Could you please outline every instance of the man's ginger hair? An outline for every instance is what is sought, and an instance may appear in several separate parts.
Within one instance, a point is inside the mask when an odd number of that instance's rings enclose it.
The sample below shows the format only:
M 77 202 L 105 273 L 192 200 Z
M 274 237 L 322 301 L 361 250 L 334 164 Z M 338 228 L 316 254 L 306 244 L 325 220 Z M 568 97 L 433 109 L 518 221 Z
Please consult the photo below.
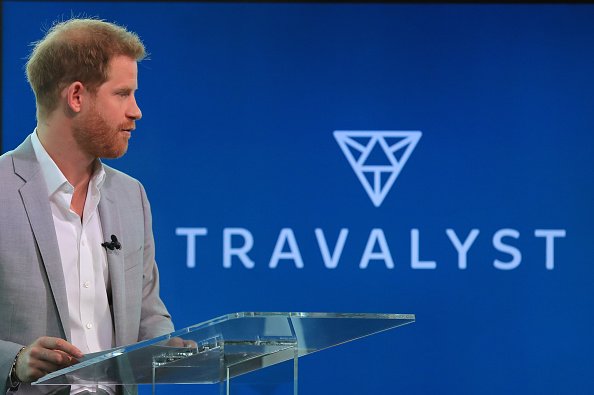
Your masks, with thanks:
M 85 88 L 95 94 L 99 86 L 108 80 L 109 74 L 109 63 L 114 57 L 124 55 L 139 62 L 146 57 L 146 50 L 139 37 L 134 33 L 128 31 L 123 27 L 104 21 L 93 19 L 70 19 L 70 20 L 55 24 L 47 33 L 43 39 L 35 43 L 26 66 L 27 78 L 35 94 L 37 106 L 37 119 L 44 119 L 58 107 L 61 91 L 70 84 L 77 81 L 81 82 Z

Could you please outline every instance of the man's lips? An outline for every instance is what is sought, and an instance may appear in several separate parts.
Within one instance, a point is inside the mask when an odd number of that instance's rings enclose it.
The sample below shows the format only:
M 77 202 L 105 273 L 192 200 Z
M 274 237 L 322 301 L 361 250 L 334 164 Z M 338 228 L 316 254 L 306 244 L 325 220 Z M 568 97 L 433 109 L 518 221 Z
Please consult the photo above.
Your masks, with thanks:
M 119 130 L 124 134 L 124 135 L 126 139 L 130 139 L 131 137 L 131 133 L 135 128 L 133 127 L 131 128 L 123 128 Z
M 122 131 L 126 137 L 129 138 L 131 137 L 131 133 L 135 128 L 135 126 L 127 126 L 129 127 L 124 127 L 120 129 L 121 133 Z

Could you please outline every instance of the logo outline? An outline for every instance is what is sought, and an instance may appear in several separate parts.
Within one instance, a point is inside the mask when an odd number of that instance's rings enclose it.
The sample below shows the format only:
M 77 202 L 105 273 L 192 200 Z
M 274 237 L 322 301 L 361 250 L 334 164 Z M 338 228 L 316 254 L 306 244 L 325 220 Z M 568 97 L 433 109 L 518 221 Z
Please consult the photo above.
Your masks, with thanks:
M 380 207 L 422 136 L 422 132 L 417 130 L 334 130 L 333 135 L 355 174 L 375 207 Z M 379 145 L 390 165 L 366 165 L 365 161 L 378 145 Z M 395 144 L 388 144 L 385 138 L 399 139 Z M 382 173 L 389 173 L 388 179 L 382 184 Z M 372 173 L 373 186 L 365 173 Z M 397 159 L 395 153 L 404 149 L 401 157 Z M 356 139 L 369 139 L 365 145 Z M 353 149 L 360 154 L 357 159 L 353 153 Z

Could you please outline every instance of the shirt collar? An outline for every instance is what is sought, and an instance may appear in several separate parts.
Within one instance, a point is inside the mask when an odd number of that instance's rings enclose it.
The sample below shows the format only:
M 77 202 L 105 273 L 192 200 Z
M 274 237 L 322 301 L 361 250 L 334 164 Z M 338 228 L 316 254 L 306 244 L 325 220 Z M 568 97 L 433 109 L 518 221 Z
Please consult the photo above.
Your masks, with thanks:
M 68 189 L 68 192 L 72 193 L 74 189 L 72 185 L 68 181 L 43 146 L 37 135 L 37 130 L 35 129 L 31 136 L 31 140 L 35 154 L 40 165 L 43 177 L 46 182 L 48 190 L 48 197 L 53 195 L 57 191 L 65 185 Z M 100 190 L 105 178 L 105 172 L 104 167 L 101 161 L 98 158 L 95 163 L 95 167 L 90 184 L 95 186 L 97 190 Z

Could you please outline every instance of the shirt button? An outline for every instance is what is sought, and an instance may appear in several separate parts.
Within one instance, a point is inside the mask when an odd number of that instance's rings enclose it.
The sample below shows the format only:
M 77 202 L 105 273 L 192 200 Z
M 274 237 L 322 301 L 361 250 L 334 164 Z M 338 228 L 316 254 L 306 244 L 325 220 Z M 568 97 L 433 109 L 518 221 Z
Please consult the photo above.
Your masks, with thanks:
M 85 287 L 83 288 L 88 288 L 90 287 L 90 283 L 91 282 L 87 281 L 85 282 L 84 282 L 83 286 Z
M 93 328 L 93 324 L 91 323 L 87 323 L 86 326 L 87 329 L 91 329 Z

